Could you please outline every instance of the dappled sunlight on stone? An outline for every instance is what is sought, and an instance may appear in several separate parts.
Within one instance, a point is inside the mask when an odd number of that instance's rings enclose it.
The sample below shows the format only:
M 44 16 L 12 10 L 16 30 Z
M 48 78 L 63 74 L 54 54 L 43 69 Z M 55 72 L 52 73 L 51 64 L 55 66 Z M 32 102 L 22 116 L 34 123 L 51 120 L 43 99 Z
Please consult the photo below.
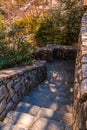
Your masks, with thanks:
M 65 113 L 72 113 L 72 109 L 73 111 L 72 106 L 68 105 L 64 105 L 60 108 L 60 112 Z
M 47 85 L 49 83 L 47 79 L 45 82 Z
M 36 119 L 32 116 L 25 113 L 18 112 L 14 111 L 11 111 L 7 116 L 7 117 L 4 121 L 4 122 L 9 123 L 10 121 L 13 125 L 18 124 L 16 125 L 21 126 L 22 124 L 22 127 L 26 128 L 30 128 L 34 122 L 35 120 Z
M 36 122 L 34 126 L 31 128 L 34 130 L 60 130 L 61 127 L 61 130 L 64 130 L 64 126 L 63 123 L 59 123 L 56 121 L 52 120 L 48 120 L 44 118 L 39 118 Z
M 55 71 L 52 73 L 53 78 L 55 78 L 55 80 L 59 81 L 63 80 L 63 79 L 62 75 L 61 75 Z
M 65 85 L 68 85 L 68 83 L 69 82 L 65 81 Z
M 55 84 L 49 84 L 50 89 L 52 92 L 56 92 L 57 91 L 56 86 Z
M 51 86 L 50 90 L 53 92 L 56 92 L 58 90 L 56 88 L 52 88 Z
M 52 103 L 50 107 L 52 109 L 57 110 L 58 108 L 58 104 L 56 103 Z
M 56 96 L 56 100 L 57 102 L 60 98 L 61 97 Z
M 55 84 L 51 84 L 50 82 L 49 86 L 51 87 L 55 87 Z
M 70 92 L 73 92 L 75 90 L 72 88 L 71 87 Z

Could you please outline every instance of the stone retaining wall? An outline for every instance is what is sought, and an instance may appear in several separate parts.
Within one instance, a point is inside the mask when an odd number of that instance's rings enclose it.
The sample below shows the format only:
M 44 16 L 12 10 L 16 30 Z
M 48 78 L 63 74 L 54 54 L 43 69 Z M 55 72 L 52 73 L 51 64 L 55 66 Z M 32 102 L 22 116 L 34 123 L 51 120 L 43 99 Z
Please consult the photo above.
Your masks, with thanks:
M 18 102 L 23 99 L 24 95 L 30 92 L 33 87 L 38 87 L 36 86 L 42 82 L 42 81 L 46 79 L 47 76 L 46 63 L 45 61 L 37 61 L 39 62 L 35 62 L 32 66 L 28 66 L 17 68 L 13 68 L 6 70 L 0 71 L 0 121 L 4 118 L 8 111 L 13 109 Z
M 85 13 L 82 19 L 81 34 L 80 33 L 79 44 L 79 48 L 77 54 L 76 63 L 75 78 L 74 94 L 74 109 L 73 113 L 74 117 L 74 123 L 73 127 L 74 126 L 73 130 L 87 130 L 87 13 Z
M 74 60 L 76 59 L 77 49 L 77 47 L 69 46 L 55 45 L 50 45 L 43 47 L 39 49 L 35 55 L 36 59 L 40 59 L 45 60 L 51 62 L 54 60 L 60 59 L 69 60 L 69 59 Z

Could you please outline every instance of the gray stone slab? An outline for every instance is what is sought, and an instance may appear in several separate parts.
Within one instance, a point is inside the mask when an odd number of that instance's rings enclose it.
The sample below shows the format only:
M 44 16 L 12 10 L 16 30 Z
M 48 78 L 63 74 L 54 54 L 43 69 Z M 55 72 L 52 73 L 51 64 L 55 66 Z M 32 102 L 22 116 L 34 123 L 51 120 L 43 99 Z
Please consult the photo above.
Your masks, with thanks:
M 63 117 L 62 118 L 62 122 L 63 122 L 69 125 L 73 125 L 73 115 L 69 113 L 65 113 Z
M 53 111 L 52 109 L 42 108 L 41 108 L 39 116 L 45 118 L 58 121 L 61 121 L 63 116 L 64 116 L 64 114 L 58 111 Z
M 0 130 L 28 130 L 21 127 L 15 126 L 17 125 L 8 124 L 1 122 L 0 123 Z
M 73 119 L 72 114 L 68 113 L 62 113 L 59 111 L 54 111 L 50 109 L 45 108 L 41 108 L 39 116 L 45 118 L 53 120 L 60 121 L 64 122 L 64 123 L 72 125 L 73 123 Z
M 40 109 L 40 107 L 38 106 L 32 105 L 28 103 L 20 102 L 17 106 L 15 110 L 21 112 L 27 113 L 32 115 L 35 116 L 37 115 Z
M 7 111 L 11 110 L 13 106 L 13 102 L 11 101 L 7 104 L 6 109 Z
M 26 129 L 16 126 L 10 125 L 5 125 L 1 127 L 0 130 L 26 130 Z
M 0 99 L 1 101 L 3 97 L 4 98 L 8 93 L 6 88 L 5 85 L 1 85 L 0 88 Z
M 82 64 L 82 76 L 83 78 L 87 78 L 87 64 Z
M 41 93 L 38 95 L 37 96 L 37 91 L 36 93 L 32 95 L 30 94 L 29 98 L 27 95 L 24 99 L 23 102 L 31 103 L 33 106 L 33 104 L 38 106 L 47 108 L 55 110 L 58 110 L 59 109 L 59 105 L 58 102 L 53 102 L 50 98 L 49 101 L 46 97 L 48 96 L 46 96 Z
M 83 63 L 87 63 L 87 55 L 86 55 L 82 57 L 81 62 Z
M 12 98 L 13 103 L 14 102 L 18 102 L 19 101 L 19 97 L 17 93 L 16 92 Z
M 36 119 L 32 116 L 28 114 L 20 112 L 12 111 L 10 111 L 7 115 L 6 119 L 5 117 L 4 123 L 15 125 L 17 125 L 21 127 L 22 126 L 24 128 L 30 128 L 34 122 L 35 120 Z
M 70 125 L 66 125 L 65 128 L 65 130 L 73 130 L 73 127 Z
M 13 80 L 10 80 L 7 84 L 7 88 L 10 89 L 11 89 L 11 88 L 13 85 Z
M 6 107 L 6 99 L 3 99 L 0 103 L 0 114 Z
M 31 129 L 32 130 L 64 130 L 64 124 L 53 120 L 48 120 L 44 118 L 39 118 L 36 122 Z
M 60 109 L 58 110 L 62 113 L 72 113 L 73 111 L 73 107 L 69 105 L 62 105 Z
M 81 99 L 85 101 L 87 100 L 87 79 L 84 79 L 81 84 L 81 93 L 80 91 L 81 95 Z

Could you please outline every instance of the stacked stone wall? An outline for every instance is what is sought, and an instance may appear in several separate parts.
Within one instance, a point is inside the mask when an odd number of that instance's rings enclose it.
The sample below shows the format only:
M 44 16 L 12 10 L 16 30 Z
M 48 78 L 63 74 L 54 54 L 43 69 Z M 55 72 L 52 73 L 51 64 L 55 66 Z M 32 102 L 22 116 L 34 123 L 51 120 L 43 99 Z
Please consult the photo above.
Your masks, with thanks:
M 68 46 L 56 45 L 47 45 L 47 46 L 40 48 L 35 55 L 35 58 L 38 59 L 47 60 L 45 61 L 51 62 L 55 60 L 60 60 L 58 59 L 63 60 L 75 60 L 76 58 L 77 51 L 77 47 L 72 46 Z
M 3 119 L 8 112 L 9 111 L 13 109 L 17 104 L 18 102 L 22 100 L 25 95 L 29 94 L 29 93 L 33 87 L 37 87 L 41 82 L 47 78 L 46 62 L 44 61 L 37 61 L 39 62 L 35 62 L 32 66 L 28 66 L 17 68 L 11 68 L 7 70 L 0 71 L 0 121 L 3 120 Z
M 76 66 L 75 73 L 75 79 L 74 94 L 74 109 L 73 113 L 74 117 L 74 123 L 73 127 L 74 126 L 73 130 L 87 130 L 87 13 L 85 13 L 82 19 L 81 31 L 79 39 L 79 43 L 78 48 L 79 48 L 77 54 L 76 63 L 75 68 Z

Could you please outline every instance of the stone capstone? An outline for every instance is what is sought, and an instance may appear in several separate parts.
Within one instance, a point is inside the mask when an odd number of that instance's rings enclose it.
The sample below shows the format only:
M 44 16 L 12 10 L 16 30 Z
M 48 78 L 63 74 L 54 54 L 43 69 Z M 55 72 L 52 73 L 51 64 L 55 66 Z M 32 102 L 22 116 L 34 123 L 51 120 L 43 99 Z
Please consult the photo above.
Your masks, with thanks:
M 48 45 L 46 46 L 41 48 L 35 53 L 35 57 L 38 59 L 45 60 L 49 62 L 51 62 L 55 60 L 56 59 L 64 59 L 68 60 L 71 59 L 75 60 L 77 52 L 77 47 L 68 46 L 56 45 Z

